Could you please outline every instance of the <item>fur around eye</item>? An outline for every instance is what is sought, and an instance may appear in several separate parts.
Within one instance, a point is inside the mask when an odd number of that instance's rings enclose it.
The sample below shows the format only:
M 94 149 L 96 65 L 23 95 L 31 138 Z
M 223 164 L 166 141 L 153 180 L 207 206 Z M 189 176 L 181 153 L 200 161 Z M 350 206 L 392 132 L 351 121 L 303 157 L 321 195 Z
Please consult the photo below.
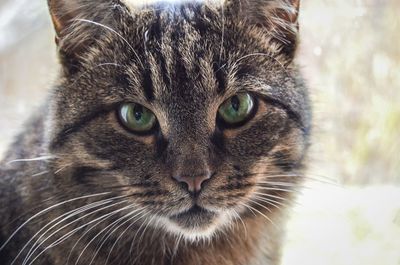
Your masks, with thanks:
M 255 106 L 255 102 L 252 96 L 248 93 L 238 93 L 227 100 L 219 107 L 218 114 L 219 117 L 222 122 L 230 126 L 239 126 L 249 120 L 254 110 Z
M 123 103 L 118 109 L 118 116 L 120 121 L 125 128 L 130 131 L 136 133 L 146 133 L 151 131 L 155 126 L 157 121 L 155 116 L 150 110 L 143 106 L 139 104 L 135 103 Z

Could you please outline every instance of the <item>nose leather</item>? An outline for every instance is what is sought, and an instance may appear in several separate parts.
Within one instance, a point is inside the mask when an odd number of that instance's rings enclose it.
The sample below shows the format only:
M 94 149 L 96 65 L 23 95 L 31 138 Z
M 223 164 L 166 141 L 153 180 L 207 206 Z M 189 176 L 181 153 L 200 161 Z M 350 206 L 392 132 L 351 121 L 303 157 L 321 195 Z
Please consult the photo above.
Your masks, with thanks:
M 200 191 L 202 187 L 202 184 L 205 180 L 210 179 L 210 174 L 208 173 L 203 173 L 205 174 L 195 175 L 197 176 L 184 175 L 180 175 L 174 176 L 174 179 L 181 183 L 186 183 L 187 187 L 189 192 L 196 193 Z

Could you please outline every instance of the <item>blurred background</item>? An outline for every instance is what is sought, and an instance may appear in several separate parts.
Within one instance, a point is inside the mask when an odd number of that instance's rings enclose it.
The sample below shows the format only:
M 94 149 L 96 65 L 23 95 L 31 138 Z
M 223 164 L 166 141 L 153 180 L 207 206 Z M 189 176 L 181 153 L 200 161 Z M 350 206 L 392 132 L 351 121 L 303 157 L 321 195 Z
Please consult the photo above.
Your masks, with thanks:
M 309 181 L 299 199 L 299 203 L 291 213 L 284 254 L 283 264 L 332 265 L 362 264 L 367 265 L 400 265 L 400 14 L 400 0 L 302 0 L 300 20 L 301 30 L 301 45 L 298 59 L 310 87 L 314 104 L 314 134 L 309 175 L 314 181 Z M 45 99 L 46 93 L 57 76 L 58 67 L 55 53 L 54 36 L 44 0 L 0 0 L 0 157 L 16 132 L 22 129 L 21 124 Z

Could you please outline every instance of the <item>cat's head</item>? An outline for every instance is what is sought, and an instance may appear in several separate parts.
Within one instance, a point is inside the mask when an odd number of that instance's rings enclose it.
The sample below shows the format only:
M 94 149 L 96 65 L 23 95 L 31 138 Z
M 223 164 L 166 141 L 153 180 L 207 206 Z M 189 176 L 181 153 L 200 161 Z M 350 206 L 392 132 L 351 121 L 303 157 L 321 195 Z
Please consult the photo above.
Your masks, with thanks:
M 49 0 L 49 6 L 57 34 L 56 38 L 63 70 L 58 86 L 54 92 L 50 125 L 50 150 L 57 158 L 54 163 L 56 181 L 61 182 L 66 192 L 83 194 L 110 192 L 116 196 L 126 195 L 128 203 L 144 211 L 151 225 L 159 225 L 170 231 L 191 239 L 211 236 L 239 217 L 243 217 L 250 213 L 268 215 L 284 204 L 301 179 L 298 175 L 307 147 L 310 119 L 307 92 L 293 60 L 297 44 L 297 29 L 298 0 L 235 0 L 224 3 L 206 3 L 160 4 L 139 7 L 115 0 Z

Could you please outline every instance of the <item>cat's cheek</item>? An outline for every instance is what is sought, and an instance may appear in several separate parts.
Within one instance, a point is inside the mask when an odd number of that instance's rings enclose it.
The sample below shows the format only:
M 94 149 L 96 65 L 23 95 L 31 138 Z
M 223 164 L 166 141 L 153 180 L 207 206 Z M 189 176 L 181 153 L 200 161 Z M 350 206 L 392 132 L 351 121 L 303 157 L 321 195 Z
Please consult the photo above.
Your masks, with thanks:
M 271 149 L 282 141 L 281 139 L 287 132 L 288 116 L 286 112 L 282 109 L 264 104 L 260 104 L 259 110 L 255 117 L 247 124 L 239 128 L 232 130 L 226 130 L 224 133 L 227 150 L 236 161 L 237 158 L 240 163 L 244 161 L 252 161 L 257 160 L 261 157 L 267 156 Z
M 268 156 L 262 158 L 253 165 L 250 170 L 249 179 L 254 185 L 256 187 L 255 191 L 252 195 L 253 200 L 254 199 L 262 197 L 262 194 L 271 194 L 265 196 L 278 196 L 284 198 L 290 198 L 295 190 L 291 189 L 298 187 L 297 185 L 303 181 L 302 172 L 307 146 L 302 131 L 298 128 L 292 128 L 281 140 L 270 152 Z
M 303 167 L 303 161 L 306 157 L 305 156 L 308 145 L 306 138 L 307 137 L 300 128 L 292 126 L 289 133 L 285 135 L 282 139 L 270 152 L 269 159 L 270 157 L 271 162 L 281 170 L 286 172 L 299 169 Z

